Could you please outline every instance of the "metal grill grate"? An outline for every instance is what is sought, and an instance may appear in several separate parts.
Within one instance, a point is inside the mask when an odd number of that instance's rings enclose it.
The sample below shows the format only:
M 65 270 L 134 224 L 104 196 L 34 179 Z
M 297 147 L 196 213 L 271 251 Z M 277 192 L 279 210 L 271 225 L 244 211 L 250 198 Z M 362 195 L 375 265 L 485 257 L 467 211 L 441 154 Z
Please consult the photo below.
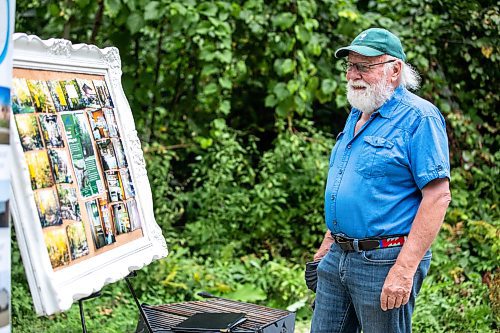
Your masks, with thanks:
M 142 305 L 145 314 L 154 333 L 165 332 L 171 332 L 171 327 L 180 323 L 195 313 L 204 313 L 208 312 L 217 313 L 225 312 L 246 313 L 247 320 L 237 327 L 233 329 L 233 333 L 267 332 L 290 333 L 294 331 L 295 314 L 287 311 L 275 309 L 257 305 L 222 299 L 211 299 L 213 300 L 176 303 L 156 306 Z

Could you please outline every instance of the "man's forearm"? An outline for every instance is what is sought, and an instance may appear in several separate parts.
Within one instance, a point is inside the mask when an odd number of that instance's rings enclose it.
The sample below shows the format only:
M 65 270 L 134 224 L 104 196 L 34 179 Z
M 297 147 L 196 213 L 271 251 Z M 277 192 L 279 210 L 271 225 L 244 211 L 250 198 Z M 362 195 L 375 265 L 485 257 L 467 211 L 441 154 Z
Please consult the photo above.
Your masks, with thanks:
M 407 241 L 405 243 L 395 264 L 411 271 L 415 272 L 421 260 L 429 248 L 436 237 L 441 227 L 448 206 L 451 200 L 451 196 L 448 190 L 433 192 L 424 195 L 411 228 Z M 448 180 L 437 180 L 442 182 L 446 182 L 446 189 L 448 186 Z
M 384 283 L 380 297 L 382 310 L 386 311 L 407 304 L 410 298 L 414 275 L 423 257 L 436 237 L 442 223 L 451 198 L 448 179 L 437 179 L 428 184 L 422 191 L 422 200 L 413 223 L 407 240 L 403 246 L 395 264 L 391 268 Z

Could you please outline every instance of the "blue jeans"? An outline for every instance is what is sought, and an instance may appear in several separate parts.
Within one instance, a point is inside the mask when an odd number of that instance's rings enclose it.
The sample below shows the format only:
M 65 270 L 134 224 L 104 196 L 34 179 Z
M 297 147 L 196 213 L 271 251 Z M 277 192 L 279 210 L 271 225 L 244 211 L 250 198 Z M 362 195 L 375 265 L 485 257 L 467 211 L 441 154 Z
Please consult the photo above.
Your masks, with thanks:
M 346 333 L 363 331 L 365 333 L 386 333 L 411 332 L 411 319 L 417 295 L 430 266 L 431 256 L 430 249 L 426 254 L 419 265 L 414 277 L 413 286 L 409 301 L 406 305 L 387 311 L 381 310 L 380 299 L 381 291 L 388 273 L 390 269 L 395 262 L 402 247 L 392 247 L 368 251 L 357 251 L 344 252 L 335 242 L 318 266 L 318 283 L 316 293 L 315 307 L 311 327 L 311 333 Z

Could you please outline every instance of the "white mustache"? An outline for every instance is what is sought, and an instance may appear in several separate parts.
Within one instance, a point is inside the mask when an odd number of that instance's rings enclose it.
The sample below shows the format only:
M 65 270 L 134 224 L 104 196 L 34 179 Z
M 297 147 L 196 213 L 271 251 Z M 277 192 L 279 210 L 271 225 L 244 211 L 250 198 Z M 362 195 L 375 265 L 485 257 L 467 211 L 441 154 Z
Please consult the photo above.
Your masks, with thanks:
M 370 87 L 370 85 L 364 81 L 360 81 L 354 82 L 351 80 L 349 80 L 348 83 L 348 88 L 366 88 Z

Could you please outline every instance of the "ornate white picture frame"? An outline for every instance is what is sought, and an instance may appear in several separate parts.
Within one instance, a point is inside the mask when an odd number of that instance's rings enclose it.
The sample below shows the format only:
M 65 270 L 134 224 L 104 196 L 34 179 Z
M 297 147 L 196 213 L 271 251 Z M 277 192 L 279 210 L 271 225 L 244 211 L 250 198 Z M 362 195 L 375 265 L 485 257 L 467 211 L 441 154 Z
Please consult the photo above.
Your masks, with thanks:
M 16 233 L 37 315 L 48 315 L 69 309 L 73 302 L 97 292 L 105 285 L 116 281 L 168 254 L 166 243 L 154 217 L 151 190 L 147 176 L 141 145 L 136 132 L 132 114 L 121 84 L 121 63 L 118 49 L 113 47 L 100 49 L 93 45 L 75 44 L 63 39 L 42 40 L 36 36 L 15 33 L 14 38 L 11 134 L 12 160 L 12 212 Z

